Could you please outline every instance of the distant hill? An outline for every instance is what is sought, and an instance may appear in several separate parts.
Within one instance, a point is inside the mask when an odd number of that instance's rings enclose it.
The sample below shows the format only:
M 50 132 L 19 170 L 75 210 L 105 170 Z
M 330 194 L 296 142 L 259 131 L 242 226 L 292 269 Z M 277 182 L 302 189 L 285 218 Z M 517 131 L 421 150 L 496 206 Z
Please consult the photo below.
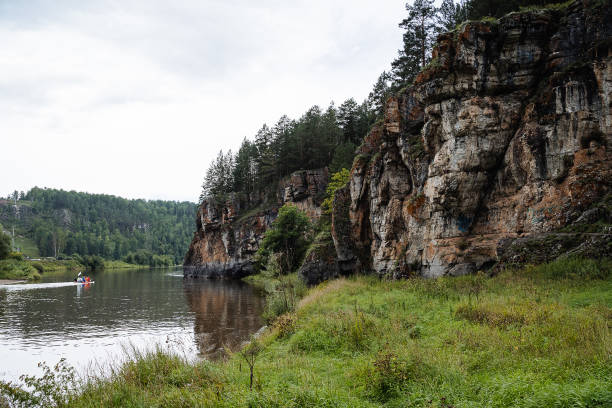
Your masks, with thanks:
M 171 259 L 174 264 L 180 263 L 189 246 L 194 226 L 194 219 L 196 207 L 194 203 L 154 200 L 130 200 L 110 195 L 93 194 L 36 187 L 16 199 L 0 199 L 0 224 L 5 232 L 11 232 L 15 228 L 15 243 L 26 255 L 63 257 L 75 254 L 82 255 L 97 255 L 109 259 L 121 259 L 136 263 L 147 263 L 155 255 Z

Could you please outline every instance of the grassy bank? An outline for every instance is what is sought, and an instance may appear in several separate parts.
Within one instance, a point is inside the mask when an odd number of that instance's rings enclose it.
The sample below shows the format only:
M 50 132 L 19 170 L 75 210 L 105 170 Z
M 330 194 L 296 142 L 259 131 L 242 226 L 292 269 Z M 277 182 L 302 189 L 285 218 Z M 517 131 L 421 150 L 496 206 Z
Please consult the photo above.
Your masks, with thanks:
M 104 260 L 104 268 L 107 269 L 147 269 L 151 267 L 148 265 L 143 265 L 133 264 L 118 260 Z
M 39 271 L 33 267 L 31 263 L 22 260 L 10 259 L 0 260 L 0 279 L 5 280 L 25 280 L 32 281 L 40 279 L 41 276 Z
M 63 394 L 65 406 L 84 407 L 196 406 L 327 407 L 370 407 L 381 406 L 406 407 L 606 407 L 612 404 L 612 267 L 610 261 L 569 260 L 513 271 L 507 270 L 495 277 L 475 276 L 430 280 L 382 281 L 368 276 L 332 281 L 309 290 L 299 302 L 296 311 L 280 317 L 259 341 L 263 348 L 255 360 L 253 391 L 249 389 L 249 371 L 242 355 L 234 354 L 227 362 L 193 364 L 159 351 L 134 356 L 132 361 L 119 367 L 107 379 L 93 378 L 79 386 L 80 394 Z
M 16 257 L 3 260 L 0 261 L 0 279 L 23 280 L 35 281 L 40 279 L 42 274 L 48 273 L 68 271 L 75 271 L 83 269 L 83 265 L 73 260 L 62 260 L 44 259 L 35 261 L 23 259 L 20 255 Z
M 40 260 L 35 261 L 23 259 L 10 259 L 0 260 L 0 279 L 15 280 L 25 280 L 32 281 L 39 280 L 43 274 L 71 271 L 75 272 L 79 271 L 83 271 L 87 268 L 76 260 L 58 260 L 45 258 Z M 150 265 L 140 265 L 127 263 L 123 261 L 109 260 L 104 260 L 104 269 L 110 270 L 123 269 L 149 269 Z

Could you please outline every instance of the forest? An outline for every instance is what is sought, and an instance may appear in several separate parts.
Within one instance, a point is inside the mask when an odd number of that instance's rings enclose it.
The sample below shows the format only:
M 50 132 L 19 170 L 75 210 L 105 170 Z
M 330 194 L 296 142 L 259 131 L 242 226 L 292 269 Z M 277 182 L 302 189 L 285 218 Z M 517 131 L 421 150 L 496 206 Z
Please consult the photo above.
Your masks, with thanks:
M 273 125 L 264 124 L 251 139 L 245 138 L 236 153 L 220 151 L 206 172 L 199 200 L 212 199 L 220 203 L 226 201 L 228 193 L 237 193 L 247 206 L 254 203 L 253 194 L 274 186 L 283 177 L 297 170 L 328 167 L 332 174 L 344 168 L 350 169 L 358 146 L 374 123 L 382 118 L 384 105 L 388 97 L 410 85 L 418 73 L 428 65 L 435 62 L 431 60 L 431 49 L 438 35 L 454 29 L 464 21 L 485 18 L 497 17 L 529 5 L 545 5 L 548 1 L 528 0 L 465 0 L 458 2 L 445 0 L 437 8 L 432 0 L 417 0 L 406 4 L 407 15 L 398 25 L 404 29 L 403 44 L 389 70 L 380 74 L 368 96 L 360 103 L 351 97 L 337 106 L 333 102 L 325 109 L 315 105 L 309 109 L 297 120 L 284 115 Z
M 180 264 L 189 245 L 194 226 L 195 207 L 194 203 L 153 200 L 130 200 L 110 195 L 94 194 L 35 187 L 26 193 L 12 193 L 0 208 L 0 222 L 7 231 L 14 226 L 16 234 L 24 237 L 35 244 L 40 256 L 57 258 L 97 256 L 108 259 L 125 261 L 129 263 L 159 266 L 163 265 Z

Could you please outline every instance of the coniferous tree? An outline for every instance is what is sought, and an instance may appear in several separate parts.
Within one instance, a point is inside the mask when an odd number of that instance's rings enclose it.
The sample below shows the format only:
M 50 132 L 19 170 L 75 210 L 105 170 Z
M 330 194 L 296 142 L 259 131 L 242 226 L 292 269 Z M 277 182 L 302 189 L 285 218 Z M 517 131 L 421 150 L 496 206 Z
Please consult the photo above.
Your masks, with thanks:
M 373 88 L 368 97 L 368 103 L 373 111 L 376 117 L 382 117 L 384 109 L 385 104 L 388 97 L 392 94 L 391 81 L 391 75 L 384 71 L 378 78 Z
M 500 17 L 510 12 L 519 10 L 521 6 L 542 6 L 553 2 L 550 0 L 469 0 L 468 4 L 469 10 L 469 19 L 476 20 L 485 16 Z
M 359 105 L 352 97 L 344 102 L 339 106 L 337 115 L 338 117 L 338 122 L 342 129 L 343 141 L 344 143 L 357 141 L 357 140 L 364 135 L 358 135 L 358 111 Z
M 205 199 L 211 198 L 217 201 L 224 201 L 226 198 L 226 194 L 232 191 L 233 187 L 234 158 L 230 150 L 225 154 L 221 150 L 215 160 L 208 168 L 202 188 L 202 192 L 200 196 L 200 203 Z
M 406 30 L 403 35 L 403 47 L 399 52 L 398 58 L 392 62 L 392 68 L 394 84 L 394 88 L 398 89 L 411 83 L 422 68 L 429 62 L 432 48 L 437 30 L 436 21 L 437 11 L 433 0 L 414 0 L 414 4 L 406 3 L 406 9 L 409 15 L 398 25 Z
M 466 0 L 460 0 L 457 4 L 452 0 L 443 0 L 437 14 L 438 31 L 451 31 L 459 24 L 464 21 L 468 20 L 470 12 L 472 6 L 470 1 Z

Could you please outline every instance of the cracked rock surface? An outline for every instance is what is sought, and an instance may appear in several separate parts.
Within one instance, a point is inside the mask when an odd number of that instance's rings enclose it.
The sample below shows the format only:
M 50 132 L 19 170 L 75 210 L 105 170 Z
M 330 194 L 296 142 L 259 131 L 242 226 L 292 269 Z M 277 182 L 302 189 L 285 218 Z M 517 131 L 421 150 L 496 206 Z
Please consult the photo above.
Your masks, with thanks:
M 498 249 L 502 241 L 553 231 L 570 224 L 610 191 L 612 173 L 610 164 L 612 144 L 612 12 L 610 7 L 594 6 L 588 1 L 576 1 L 564 10 L 544 10 L 509 14 L 496 22 L 468 22 L 452 32 L 440 36 L 429 68 L 419 74 L 412 86 L 388 101 L 384 122 L 375 127 L 366 138 L 353 165 L 349 185 L 338 193 L 334 207 L 332 234 L 341 270 L 363 270 L 396 277 L 418 274 L 429 277 L 468 274 L 488 267 L 499 259 Z

